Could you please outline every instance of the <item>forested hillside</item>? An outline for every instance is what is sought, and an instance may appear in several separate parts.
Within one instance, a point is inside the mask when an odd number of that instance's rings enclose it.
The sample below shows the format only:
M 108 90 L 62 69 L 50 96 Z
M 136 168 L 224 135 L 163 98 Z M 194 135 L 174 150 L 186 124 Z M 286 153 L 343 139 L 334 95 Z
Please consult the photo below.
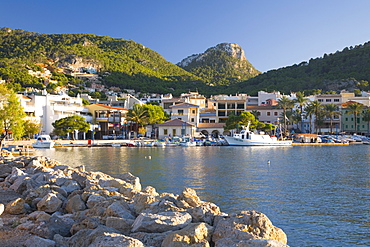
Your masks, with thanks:
M 362 81 L 370 81 L 370 41 L 360 46 L 346 48 L 333 54 L 324 54 L 323 57 L 311 59 L 307 62 L 303 62 L 291 66 L 269 71 L 243 82 L 233 85 L 226 89 L 228 93 L 238 91 L 247 92 L 254 95 L 258 90 L 263 90 L 270 91 L 277 90 L 288 93 L 291 92 L 304 91 L 311 92 L 318 89 L 322 91 L 339 91 L 344 89 L 352 91 L 355 89 L 362 90 L 370 90 L 370 88 Z
M 45 88 L 56 87 L 55 83 L 46 85 L 44 79 L 29 75 L 28 70 L 37 71 L 42 71 L 41 65 L 48 68 L 52 73 L 51 79 L 58 82 L 57 86 L 65 86 L 83 89 L 84 85 L 81 81 L 71 76 L 68 71 L 72 65 L 81 64 L 96 68 L 103 84 L 110 86 L 116 86 L 122 89 L 133 89 L 145 93 L 171 93 L 176 96 L 183 92 L 196 91 L 207 96 L 214 94 L 225 94 L 246 93 L 254 96 L 259 90 L 271 91 L 276 90 L 285 93 L 303 91 L 310 93 L 324 91 L 337 92 L 344 89 L 351 91 L 356 90 L 370 90 L 367 82 L 370 80 L 370 42 L 353 47 L 346 48 L 338 52 L 287 67 L 266 72 L 262 74 L 257 70 L 245 59 L 244 52 L 237 44 L 224 43 L 210 48 L 204 53 L 191 56 L 185 59 L 177 66 L 165 60 L 160 54 L 140 44 L 133 41 L 89 34 L 40 34 L 17 29 L 1 28 L 0 33 L 0 80 L 4 80 L 17 91 L 21 90 L 26 87 Z
M 117 39 L 105 36 L 100 36 L 88 34 L 44 34 L 36 33 L 20 30 L 14 30 L 7 28 L 1 28 L 0 33 L 0 78 L 14 84 L 17 89 L 24 87 L 31 86 L 41 88 L 43 86 L 39 79 L 27 74 L 28 69 L 36 70 L 40 69 L 34 64 L 41 63 L 46 64 L 55 68 L 55 72 L 54 79 L 60 79 L 64 75 L 59 73 L 61 68 L 68 68 L 68 64 L 72 64 L 77 60 L 82 60 L 86 63 L 98 69 L 99 73 L 105 77 L 103 82 L 110 86 L 117 86 L 123 88 L 134 89 L 143 92 L 153 92 L 164 93 L 168 92 L 177 93 L 195 89 L 206 90 L 207 87 L 203 81 L 198 77 L 165 60 L 160 54 L 147 48 L 140 44 L 130 40 Z M 73 83 L 73 79 L 67 77 L 63 81 Z
M 209 85 L 218 86 L 222 85 L 227 86 L 250 79 L 260 74 L 246 58 L 244 54 L 244 50 L 238 45 L 233 43 L 222 43 L 208 49 L 203 53 L 190 56 L 184 59 L 179 63 L 177 65 L 194 74 L 204 79 Z

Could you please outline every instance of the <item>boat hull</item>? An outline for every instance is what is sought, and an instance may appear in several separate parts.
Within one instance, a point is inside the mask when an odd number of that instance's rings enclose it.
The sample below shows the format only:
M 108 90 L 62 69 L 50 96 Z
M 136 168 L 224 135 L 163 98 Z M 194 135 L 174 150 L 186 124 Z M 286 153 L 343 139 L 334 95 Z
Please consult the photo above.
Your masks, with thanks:
M 275 140 L 265 141 L 259 141 L 255 140 L 243 139 L 235 137 L 225 136 L 225 139 L 230 146 L 292 146 L 292 141 L 279 141 Z
M 35 142 L 37 143 L 32 143 L 33 148 L 51 148 L 55 145 L 54 144 L 53 142 Z

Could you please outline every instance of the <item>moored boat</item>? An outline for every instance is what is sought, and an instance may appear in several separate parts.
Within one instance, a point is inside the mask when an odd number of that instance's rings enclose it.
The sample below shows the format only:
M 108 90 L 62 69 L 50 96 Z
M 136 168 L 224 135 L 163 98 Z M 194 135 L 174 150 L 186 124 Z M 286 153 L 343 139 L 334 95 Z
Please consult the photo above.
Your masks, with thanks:
M 236 133 L 232 136 L 226 136 L 224 137 L 227 142 L 230 146 L 291 146 L 293 141 L 289 140 L 280 141 L 274 136 L 272 137 L 262 132 L 258 133 L 253 132 L 249 130 L 250 123 L 248 123 L 247 127 L 239 133 Z
M 54 146 L 54 142 L 51 139 L 49 135 L 40 135 L 36 140 L 36 142 L 32 143 L 32 146 L 35 148 L 52 148 Z

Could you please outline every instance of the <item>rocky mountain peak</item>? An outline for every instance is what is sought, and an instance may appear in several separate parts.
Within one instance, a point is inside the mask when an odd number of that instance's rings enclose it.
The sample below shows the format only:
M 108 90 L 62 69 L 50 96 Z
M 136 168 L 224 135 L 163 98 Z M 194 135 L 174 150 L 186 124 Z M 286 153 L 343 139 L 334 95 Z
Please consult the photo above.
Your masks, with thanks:
M 180 62 L 177 65 L 182 68 L 187 66 L 194 61 L 200 61 L 204 58 L 211 53 L 215 51 L 223 51 L 227 53 L 231 57 L 239 59 L 241 61 L 245 61 L 246 59 L 244 51 L 238 44 L 234 43 L 221 43 L 213 47 L 207 49 L 204 53 L 196 54 L 191 55 L 184 59 Z
M 242 61 L 246 60 L 245 54 L 244 51 L 238 44 L 234 43 L 222 43 L 215 46 L 216 47 L 209 48 L 206 52 L 206 54 L 208 50 L 217 50 L 224 51 L 231 56 L 235 58 L 237 58 Z

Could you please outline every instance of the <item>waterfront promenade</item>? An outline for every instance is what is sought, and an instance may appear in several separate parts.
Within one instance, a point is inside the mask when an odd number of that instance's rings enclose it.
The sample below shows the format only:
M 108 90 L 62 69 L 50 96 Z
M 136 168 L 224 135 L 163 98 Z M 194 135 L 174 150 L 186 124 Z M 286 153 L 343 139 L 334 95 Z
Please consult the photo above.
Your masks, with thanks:
M 55 147 L 59 148 L 60 147 L 100 147 L 111 146 L 115 143 L 119 143 L 123 146 L 128 143 L 140 142 L 145 141 L 155 141 L 150 139 L 146 140 L 126 140 L 120 139 L 118 140 L 55 140 Z M 337 146 L 350 145 L 347 143 L 294 143 L 293 141 L 292 146 Z M 34 138 L 30 140 L 11 141 L 7 141 L 6 140 L 5 145 L 9 145 L 28 146 L 32 147 L 32 143 L 36 141 Z M 363 144 L 361 143 L 354 143 L 357 144 Z

